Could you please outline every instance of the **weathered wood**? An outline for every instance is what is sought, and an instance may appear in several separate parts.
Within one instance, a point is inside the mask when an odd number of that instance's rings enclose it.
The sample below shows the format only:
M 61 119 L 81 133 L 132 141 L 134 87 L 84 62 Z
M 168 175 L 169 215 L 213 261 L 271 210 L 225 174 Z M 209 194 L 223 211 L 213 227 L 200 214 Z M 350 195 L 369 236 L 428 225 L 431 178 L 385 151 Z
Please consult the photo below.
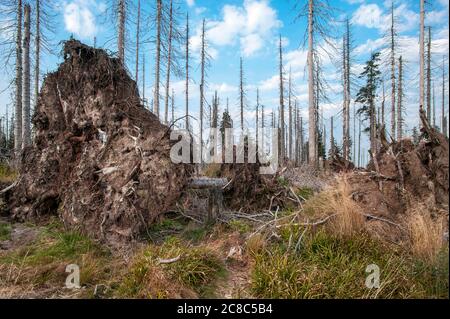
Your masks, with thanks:
M 225 178 L 213 178 L 203 177 L 199 177 L 197 178 L 193 178 L 190 183 L 190 188 L 196 189 L 200 189 L 223 188 L 226 184 L 227 186 L 228 180 Z
M 205 190 L 208 194 L 208 202 L 207 223 L 214 223 L 217 219 L 223 208 L 223 188 L 228 184 L 228 180 L 225 178 L 216 178 L 201 177 L 197 178 L 193 178 L 190 183 L 190 188 L 194 189 L 198 189 Z

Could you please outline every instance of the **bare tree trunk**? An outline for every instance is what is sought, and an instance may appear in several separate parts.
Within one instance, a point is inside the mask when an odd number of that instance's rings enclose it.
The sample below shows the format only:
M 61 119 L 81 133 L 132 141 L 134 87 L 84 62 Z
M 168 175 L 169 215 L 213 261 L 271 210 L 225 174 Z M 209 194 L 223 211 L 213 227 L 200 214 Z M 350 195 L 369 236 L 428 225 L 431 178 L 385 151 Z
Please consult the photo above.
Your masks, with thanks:
M 174 89 L 172 89 L 171 104 L 171 124 L 173 124 L 175 120 L 175 109 L 174 111 L 175 107 L 175 94 Z
M 381 123 L 383 127 L 384 131 L 385 129 L 385 123 L 386 125 L 385 118 L 385 107 L 386 101 L 385 88 L 385 84 L 383 80 L 382 85 L 382 95 L 381 112 Z
M 397 115 L 397 119 L 398 123 L 397 127 L 398 131 L 397 132 L 398 140 L 402 140 L 403 128 L 402 105 L 403 99 L 403 65 L 402 56 L 400 56 L 399 59 L 399 69 L 398 82 L 399 80 L 398 87 L 398 96 Z
M 185 55 L 185 64 L 186 62 L 185 69 L 186 74 L 185 87 L 185 129 L 189 131 L 189 15 L 187 12 L 186 17 L 186 35 L 185 42 L 186 40 Z
M 144 107 L 146 103 L 145 90 L 145 58 L 145 54 L 143 54 L 142 60 L 143 58 L 142 65 L 142 97 L 144 105 Z
M 125 0 L 119 0 L 118 7 L 118 51 L 119 59 L 122 64 L 124 64 L 125 58 Z
M 168 123 L 168 118 L 169 98 L 170 80 L 171 66 L 172 60 L 171 62 L 172 54 L 172 49 L 173 27 L 173 2 L 172 0 L 170 1 L 169 18 L 169 26 L 168 47 L 167 67 L 166 74 L 166 85 L 165 90 L 166 88 L 165 105 L 165 115 L 164 119 L 165 123 Z
M 36 18 L 35 51 L 35 59 L 34 82 L 34 109 L 38 108 L 37 107 L 39 93 L 40 79 L 40 57 L 41 41 L 40 18 L 40 0 L 36 0 Z
M 395 85 L 396 81 L 395 74 L 395 66 L 396 62 L 395 55 L 395 37 L 394 14 L 394 6 L 392 0 L 391 9 L 391 137 L 393 141 L 396 139 L 396 106 L 395 102 L 396 100 L 396 90 Z M 375 149 L 370 150 L 373 152 Z
M 259 90 L 257 87 L 256 108 L 256 149 L 258 153 L 259 141 Z
M 240 93 L 240 120 L 241 130 L 243 133 L 244 129 L 244 92 L 243 73 L 243 61 L 241 56 L 240 61 L 240 89 L 239 87 Z
M 218 112 L 219 114 L 219 98 L 216 89 L 215 93 L 213 107 L 212 124 L 211 128 L 218 128 L 218 123 L 219 117 Z
M 281 163 L 284 163 L 285 155 L 285 130 L 284 107 L 284 87 L 283 82 L 284 84 L 283 73 L 283 66 L 282 45 L 282 41 L 281 36 L 280 34 L 279 45 L 279 64 L 280 90 L 279 94 L 280 104 L 280 145 L 279 150 L 280 148 L 280 153 Z
M 298 123 L 298 114 L 297 105 L 297 101 L 295 98 L 294 102 L 293 115 L 294 128 L 293 126 L 293 144 L 294 142 L 293 149 L 293 153 L 295 165 L 298 166 L 299 161 L 298 160 Z
M 156 52 L 155 57 L 156 55 L 155 70 L 155 83 L 153 103 L 153 111 L 159 119 L 160 116 L 159 99 L 160 73 L 161 48 L 161 31 L 162 9 L 162 0 L 157 0 L 157 19 L 156 23 L 157 27 L 156 40 Z
M 16 75 L 15 84 L 16 88 L 15 95 L 15 112 L 14 135 L 14 146 L 16 158 L 17 158 L 20 152 L 22 145 L 22 0 L 17 0 L 17 14 L 16 21 L 17 25 L 16 36 Z
M 289 121 L 288 133 L 289 153 L 289 159 L 291 160 L 293 159 L 292 138 L 292 129 L 293 125 L 292 120 L 292 84 L 291 69 L 289 72 L 289 86 L 288 99 L 289 117 L 288 121 Z
M 347 76 L 347 67 L 348 69 L 347 60 L 347 35 L 345 35 L 343 41 L 343 82 L 344 88 L 343 93 L 344 91 L 343 108 L 343 155 L 345 160 L 348 160 L 349 156 L 349 115 L 348 110 L 349 106 L 348 85 L 347 86 L 349 80 Z M 334 152 L 334 149 L 331 150 Z
M 443 135 L 447 136 L 446 124 L 445 111 L 445 61 L 443 56 L 442 67 L 442 88 L 441 115 L 441 130 Z
M 136 55 L 135 74 L 135 78 L 136 84 L 138 83 L 139 79 L 139 58 L 140 38 L 140 27 L 141 7 L 141 2 L 142 1 L 138 0 L 137 15 L 136 37 Z
M 201 46 L 201 73 L 200 94 L 200 135 L 201 159 L 201 163 L 203 163 L 203 127 L 204 99 L 204 95 L 205 73 L 205 23 L 205 19 L 203 19 L 202 27 Z
M 308 25 L 308 81 L 309 103 L 309 163 L 316 168 L 318 164 L 318 160 L 316 156 L 317 152 L 317 143 L 316 145 L 317 137 L 316 115 L 315 104 L 314 77 L 314 70 L 313 47 L 313 20 L 314 16 L 313 7 L 313 0 L 309 0 Z
M 303 117 L 300 117 L 300 142 L 299 140 L 300 148 L 300 161 L 302 164 L 305 160 L 304 149 L 304 134 L 303 121 Z
M 427 52 L 427 80 L 426 78 L 427 84 L 426 98 L 427 106 L 427 117 L 429 124 L 431 121 L 431 27 L 428 27 L 428 31 Z
M 261 139 L 262 151 L 264 151 L 265 147 L 264 143 L 265 135 L 265 124 L 264 105 L 261 105 Z
M 22 124 L 22 148 L 28 147 L 31 143 L 30 103 L 30 13 L 31 9 L 29 4 L 24 5 L 24 27 L 23 50 L 23 103 Z
M 370 136 L 371 134 L 370 148 L 371 154 L 375 154 L 377 151 L 377 146 L 376 139 L 377 135 L 376 130 L 376 110 L 375 105 L 373 100 L 370 107 L 371 108 L 370 117 L 370 123 L 371 129 Z
M 354 163 L 356 163 L 356 108 L 354 104 L 353 109 L 353 151 L 352 158 Z
M 436 103 L 435 90 L 435 86 L 433 81 L 432 96 L 433 94 L 432 103 L 432 112 L 433 116 L 432 117 L 432 122 L 433 128 L 436 128 Z
M 330 131 L 330 151 L 331 149 L 330 156 L 333 158 L 335 154 L 334 141 L 334 116 L 331 116 Z
M 346 21 L 346 42 L 345 40 L 346 46 L 346 85 L 346 98 L 347 96 L 346 103 L 346 119 L 347 123 L 346 128 L 346 151 L 344 155 L 346 160 L 350 160 L 350 149 L 351 145 L 350 138 L 350 112 L 351 90 L 351 77 L 350 79 L 351 71 L 351 61 L 350 56 L 351 52 L 350 26 L 349 18 Z
M 420 99 L 419 103 L 421 108 L 425 107 L 424 106 L 424 73 L 424 32 L 425 34 L 424 25 L 425 15 L 424 0 L 420 0 L 420 79 L 419 77 L 420 85 L 419 83 L 420 89 L 419 97 Z
M 361 120 L 359 116 L 358 117 L 358 167 L 361 167 Z

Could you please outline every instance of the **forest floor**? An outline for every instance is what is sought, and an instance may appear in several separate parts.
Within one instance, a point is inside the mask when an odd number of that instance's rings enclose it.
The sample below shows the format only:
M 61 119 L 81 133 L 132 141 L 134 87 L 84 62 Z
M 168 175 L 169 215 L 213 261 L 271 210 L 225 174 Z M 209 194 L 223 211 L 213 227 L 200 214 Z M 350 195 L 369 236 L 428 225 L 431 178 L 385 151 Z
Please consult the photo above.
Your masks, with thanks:
M 448 243 L 442 240 L 443 233 L 429 219 L 413 223 L 408 219 L 402 227 L 411 229 L 411 234 L 421 232 L 420 241 L 430 243 L 419 247 L 413 236 L 409 239 L 393 242 L 374 235 L 370 228 L 355 223 L 357 219 L 323 218 L 323 212 L 338 205 L 351 211 L 351 205 L 346 198 L 335 199 L 328 190 L 313 192 L 306 189 L 297 189 L 296 193 L 303 198 L 301 211 L 293 206 L 276 212 L 273 220 L 259 221 L 255 214 L 242 218 L 232 218 L 212 225 L 200 224 L 180 214 L 166 214 L 148 229 L 143 240 L 120 251 L 101 245 L 77 231 L 66 229 L 57 217 L 51 217 L 43 223 L 16 223 L 4 218 L 0 220 L 0 297 L 5 298 L 448 298 L 449 278 L 449 256 Z M 80 289 L 65 289 L 66 267 L 71 263 L 80 267 Z M 380 268 L 380 288 L 366 288 L 367 267 L 374 264 Z M 307 216 L 308 223 L 300 222 L 299 215 Z

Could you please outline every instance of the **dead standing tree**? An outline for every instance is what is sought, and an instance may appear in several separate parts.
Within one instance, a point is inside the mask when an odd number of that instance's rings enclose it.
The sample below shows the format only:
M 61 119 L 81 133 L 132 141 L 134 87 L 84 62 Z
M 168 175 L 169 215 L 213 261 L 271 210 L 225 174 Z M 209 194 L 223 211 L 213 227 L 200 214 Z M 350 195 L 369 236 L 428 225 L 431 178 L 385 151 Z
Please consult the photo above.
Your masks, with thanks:
M 209 66 L 210 57 L 207 52 L 208 44 L 206 36 L 206 21 L 204 18 L 202 22 L 201 41 L 201 50 L 200 55 L 201 59 L 200 64 L 201 73 L 200 88 L 200 111 L 199 109 L 200 115 L 200 133 L 199 131 L 200 141 L 201 156 L 200 160 L 203 164 L 203 140 L 204 118 L 205 114 L 204 109 L 204 104 L 206 101 L 205 94 L 206 84 L 207 70 Z
M 396 108 L 395 102 L 396 100 L 396 78 L 395 74 L 396 56 L 396 33 L 395 22 L 394 7 L 394 3 L 392 0 L 391 5 L 391 17 L 390 40 L 390 52 L 391 74 L 391 136 L 392 140 L 396 139 Z
M 398 78 L 398 89 L 397 110 L 397 137 L 399 141 L 402 139 L 403 135 L 403 118 L 402 114 L 403 104 L 403 94 L 404 96 L 403 89 L 403 63 L 402 56 L 399 57 Z
M 431 27 L 428 27 L 427 51 L 426 60 L 427 65 L 426 68 L 426 101 L 427 119 L 431 124 L 431 117 L 432 119 L 431 112 L 432 114 L 431 105 L 431 84 L 432 80 L 431 69 Z
M 22 50 L 21 46 L 22 36 L 22 0 L 17 0 L 16 35 L 16 78 L 15 82 L 16 86 L 15 99 L 15 124 L 14 122 L 15 152 L 17 157 L 22 146 Z
M 179 49 L 181 48 L 183 40 L 183 35 L 178 23 L 180 14 L 178 4 L 174 0 L 170 0 L 168 11 L 164 9 L 164 12 L 168 12 L 163 16 L 168 16 L 163 20 L 164 24 L 164 43 L 168 43 L 164 50 L 166 65 L 165 102 L 165 112 L 164 119 L 165 123 L 168 123 L 168 115 L 170 95 L 170 81 L 172 74 L 176 77 L 181 77 L 184 73 L 180 64 L 181 59 L 182 61 L 182 55 Z
M 342 59 L 343 61 L 342 66 L 344 99 L 343 106 L 343 156 L 345 160 L 350 160 L 350 149 L 351 145 L 350 136 L 350 112 L 351 90 L 351 85 L 352 81 L 351 77 L 352 55 L 352 42 L 351 37 L 350 22 L 348 17 L 345 22 L 345 29 L 346 29 L 343 40 L 343 52 Z
M 420 65 L 419 88 L 419 106 L 421 110 L 424 106 L 424 100 L 425 96 L 424 83 L 425 70 L 424 51 L 425 29 L 424 25 L 425 19 L 425 0 L 420 0 L 420 38 L 419 42 L 420 50 L 419 55 L 420 53 Z
M 185 39 L 185 128 L 188 132 L 189 130 L 189 47 L 190 43 L 189 36 L 189 15 L 187 12 L 186 17 Z
M 285 158 L 285 127 L 284 92 L 284 79 L 283 62 L 282 39 L 280 34 L 279 41 L 279 102 L 279 106 L 280 124 L 279 122 L 280 134 L 279 157 L 281 161 L 280 161 L 283 165 Z
M 243 60 L 241 56 L 240 61 L 240 70 L 239 95 L 240 115 L 240 123 L 241 133 L 243 136 L 244 128 L 244 118 L 245 98 L 244 76 L 243 65 Z
M 318 102 L 322 99 L 326 100 L 327 98 L 325 90 L 326 82 L 323 78 L 321 73 L 321 56 L 326 53 L 331 59 L 334 55 L 335 45 L 333 41 L 335 37 L 332 33 L 333 28 L 330 24 L 334 21 L 332 8 L 327 0 L 308 0 L 300 9 L 297 18 L 307 18 L 308 26 L 304 36 L 303 47 L 307 42 L 308 54 L 307 62 L 308 76 L 308 92 L 309 96 L 308 103 L 309 134 L 308 151 L 309 164 L 317 168 L 319 163 L 318 156 L 318 117 Z
M 22 55 L 23 63 L 23 99 L 22 104 L 23 108 L 22 113 L 22 119 L 20 119 L 22 122 L 22 148 L 28 147 L 31 143 L 31 133 L 30 110 L 31 101 L 30 88 L 31 84 L 30 79 L 30 44 L 31 30 L 30 32 L 31 25 L 30 16 L 31 12 L 31 8 L 29 4 L 24 5 L 24 24 L 23 51 L 23 57 Z
M 118 47 L 118 52 L 119 60 L 120 60 L 122 64 L 125 64 L 125 32 L 126 10 L 126 3 L 125 5 L 126 0 L 119 0 L 117 8 L 118 12 L 118 39 L 117 43 Z
M 162 13 L 163 9 L 162 0 L 156 0 L 157 7 L 156 8 L 156 31 L 155 64 L 155 79 L 154 86 L 153 109 L 153 113 L 160 119 L 160 106 L 159 101 L 160 93 L 159 95 L 160 89 L 160 77 L 161 55 L 161 43 L 162 17 Z
M 140 51 L 140 43 L 141 23 L 141 0 L 138 0 L 137 11 L 136 32 L 136 37 L 135 42 L 136 46 L 135 55 L 136 53 L 135 60 L 135 80 L 137 84 L 139 80 L 139 65 L 140 55 L 139 57 Z

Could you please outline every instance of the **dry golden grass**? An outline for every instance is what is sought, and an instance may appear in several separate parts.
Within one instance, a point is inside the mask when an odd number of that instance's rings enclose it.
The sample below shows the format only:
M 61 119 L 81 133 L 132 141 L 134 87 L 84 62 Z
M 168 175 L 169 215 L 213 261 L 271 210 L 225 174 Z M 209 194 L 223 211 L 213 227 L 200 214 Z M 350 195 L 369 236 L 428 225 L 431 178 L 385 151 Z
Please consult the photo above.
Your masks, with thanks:
M 248 239 L 246 243 L 246 250 L 252 255 L 258 254 L 259 253 L 266 248 L 267 243 L 263 235 L 261 234 L 256 234 L 248 238 Z
M 334 184 L 305 203 L 303 212 L 309 217 L 316 219 L 316 218 L 320 218 L 324 219 L 330 217 L 324 226 L 332 233 L 339 236 L 351 236 L 362 231 L 365 226 L 365 218 L 361 213 L 361 209 L 357 203 L 352 199 L 350 186 L 345 177 L 342 177 Z
M 435 260 L 438 255 L 444 247 L 445 218 L 441 217 L 442 216 L 433 217 L 431 213 L 424 205 L 418 204 L 415 208 L 409 211 L 405 221 L 408 232 L 411 248 L 411 252 L 416 256 L 420 258 L 431 262 Z

